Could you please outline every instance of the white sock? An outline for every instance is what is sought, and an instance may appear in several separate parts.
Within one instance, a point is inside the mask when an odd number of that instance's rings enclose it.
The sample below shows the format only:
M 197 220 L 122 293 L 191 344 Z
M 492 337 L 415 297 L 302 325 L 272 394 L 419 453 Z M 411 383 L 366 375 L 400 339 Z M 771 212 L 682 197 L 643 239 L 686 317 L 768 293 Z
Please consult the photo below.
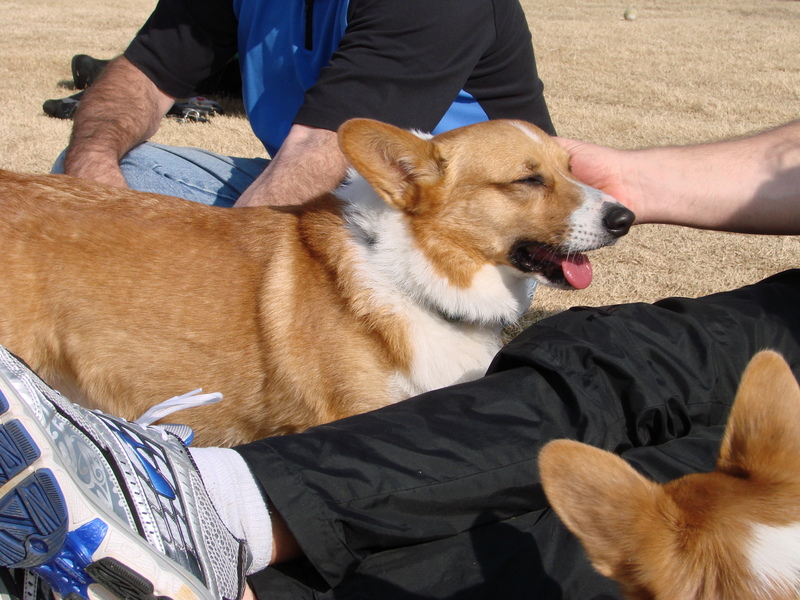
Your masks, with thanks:
M 188 448 L 197 466 L 210 497 L 221 519 L 235 537 L 245 542 L 250 550 L 253 560 L 247 575 L 260 571 L 268 565 L 271 557 L 273 545 L 272 526 L 268 507 L 260 489 L 242 456 L 232 449 L 224 448 Z

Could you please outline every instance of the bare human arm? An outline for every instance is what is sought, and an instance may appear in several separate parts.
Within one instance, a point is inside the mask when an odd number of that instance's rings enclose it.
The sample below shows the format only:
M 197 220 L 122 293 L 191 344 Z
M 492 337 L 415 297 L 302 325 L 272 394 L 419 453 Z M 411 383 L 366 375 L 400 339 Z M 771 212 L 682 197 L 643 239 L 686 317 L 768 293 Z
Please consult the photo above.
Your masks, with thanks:
M 584 182 L 602 189 L 624 203 L 637 214 L 637 223 L 667 223 L 707 229 L 753 233 L 800 234 L 800 120 L 747 137 L 693 146 L 654 148 L 638 150 L 618 150 L 563 138 L 558 141 L 571 153 L 573 173 Z
M 174 98 L 159 90 L 149 78 L 123 56 L 108 65 L 102 76 L 87 91 L 74 117 L 73 131 L 65 159 L 65 173 L 120 187 L 127 187 L 119 167 L 119 161 L 130 149 L 148 139 L 158 130 L 161 120 L 174 102 Z M 300 204 L 336 187 L 346 174 L 347 161 L 339 149 L 336 132 L 299 125 L 295 125 L 269 167 L 238 200 L 237 206 Z
M 118 187 L 128 187 L 120 170 L 119 161 L 130 149 L 146 140 L 156 132 L 163 117 L 174 102 L 174 98 L 159 90 L 149 78 L 124 57 L 119 57 L 108 65 L 101 76 L 86 92 L 73 118 L 73 130 L 65 158 L 65 172 L 70 175 L 86 178 Z
M 271 205 L 275 206 L 301 204 L 335 188 L 345 176 L 348 164 L 338 145 L 337 132 L 295 124 L 269 166 L 242 195 L 235 204 L 236 207 L 264 205 Z
M 152 136 L 158 129 L 161 120 L 174 102 L 174 98 L 159 90 L 152 81 L 124 57 L 120 57 L 108 65 L 102 76 L 86 93 L 74 117 L 73 131 L 65 161 L 65 173 L 120 187 L 127 187 L 119 167 L 119 159 L 132 148 Z M 336 132 L 294 124 L 286 140 L 270 165 L 240 198 L 236 206 L 300 204 L 336 187 L 344 177 L 347 169 L 347 161 L 339 149 Z

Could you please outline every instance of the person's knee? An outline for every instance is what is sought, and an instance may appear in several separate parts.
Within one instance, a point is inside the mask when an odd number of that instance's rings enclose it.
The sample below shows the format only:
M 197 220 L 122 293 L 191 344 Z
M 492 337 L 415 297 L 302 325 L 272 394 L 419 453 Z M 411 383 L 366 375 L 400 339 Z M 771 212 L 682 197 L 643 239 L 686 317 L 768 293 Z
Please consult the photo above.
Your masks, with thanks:
M 132 149 L 120 159 L 120 170 L 130 189 L 178 197 L 198 203 L 229 207 L 233 205 L 243 191 L 247 189 L 268 165 L 267 159 L 231 157 L 196 148 L 173 147 L 145 141 Z M 53 173 L 64 173 L 64 151 L 53 166 Z
M 122 174 L 128 186 L 134 190 L 181 197 L 191 200 L 198 201 L 196 192 L 184 182 L 195 166 L 193 162 L 183 157 L 179 151 L 173 151 L 168 147 L 146 142 L 133 148 L 121 158 L 119 165 Z M 51 174 L 65 174 L 65 158 L 67 150 L 65 149 L 58 156 L 51 169 Z M 213 195 L 210 199 L 202 198 L 203 203 L 213 203 Z

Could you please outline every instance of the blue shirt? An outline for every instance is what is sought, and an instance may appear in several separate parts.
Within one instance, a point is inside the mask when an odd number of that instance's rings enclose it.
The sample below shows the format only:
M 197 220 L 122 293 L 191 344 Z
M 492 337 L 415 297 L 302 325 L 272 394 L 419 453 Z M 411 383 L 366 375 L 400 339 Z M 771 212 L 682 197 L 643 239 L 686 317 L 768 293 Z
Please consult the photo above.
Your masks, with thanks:
M 349 0 L 317 0 L 310 4 L 314 9 L 309 13 L 309 3 L 296 0 L 283 0 L 271 2 L 255 2 L 248 0 L 234 0 L 234 8 L 238 21 L 238 38 L 239 58 L 243 75 L 243 99 L 252 128 L 273 156 L 286 137 L 304 100 L 305 92 L 319 80 L 322 69 L 328 65 L 346 31 Z M 476 100 L 461 89 L 453 103 L 434 129 L 434 133 L 489 119 Z

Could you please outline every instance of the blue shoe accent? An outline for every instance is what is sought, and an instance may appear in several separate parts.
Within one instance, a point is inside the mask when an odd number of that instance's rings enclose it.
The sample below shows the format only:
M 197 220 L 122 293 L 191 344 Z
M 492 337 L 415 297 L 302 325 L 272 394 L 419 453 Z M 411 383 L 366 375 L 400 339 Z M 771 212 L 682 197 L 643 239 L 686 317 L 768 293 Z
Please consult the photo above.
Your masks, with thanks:
M 123 441 L 133 448 L 136 458 L 138 459 L 150 480 L 150 484 L 155 491 L 165 497 L 174 500 L 176 496 L 172 487 L 161 474 L 158 469 L 151 461 L 148 455 L 148 450 L 146 446 L 136 440 L 125 431 L 113 424 L 109 424 L 109 427 L 115 431 Z
M 16 419 L 0 426 L 0 485 L 4 484 L 34 462 L 42 454 L 35 444 L 28 433 Z
M 39 565 L 48 560 L 59 551 L 67 533 L 67 513 L 63 497 L 53 474 L 49 469 L 42 469 L 29 476 L 4 497 L 0 501 L 0 559 L 2 563 L 11 567 L 27 567 Z
M 108 525 L 98 518 L 67 534 L 62 550 L 46 563 L 31 569 L 48 582 L 53 589 L 65 598 L 71 593 L 76 593 L 84 598 L 88 598 L 88 585 L 94 582 L 93 578 L 86 573 L 86 569 L 93 561 L 92 556 L 100 545 L 108 530 Z
M 0 391 L 0 414 L 4 414 L 8 410 L 10 406 L 4 394 Z

